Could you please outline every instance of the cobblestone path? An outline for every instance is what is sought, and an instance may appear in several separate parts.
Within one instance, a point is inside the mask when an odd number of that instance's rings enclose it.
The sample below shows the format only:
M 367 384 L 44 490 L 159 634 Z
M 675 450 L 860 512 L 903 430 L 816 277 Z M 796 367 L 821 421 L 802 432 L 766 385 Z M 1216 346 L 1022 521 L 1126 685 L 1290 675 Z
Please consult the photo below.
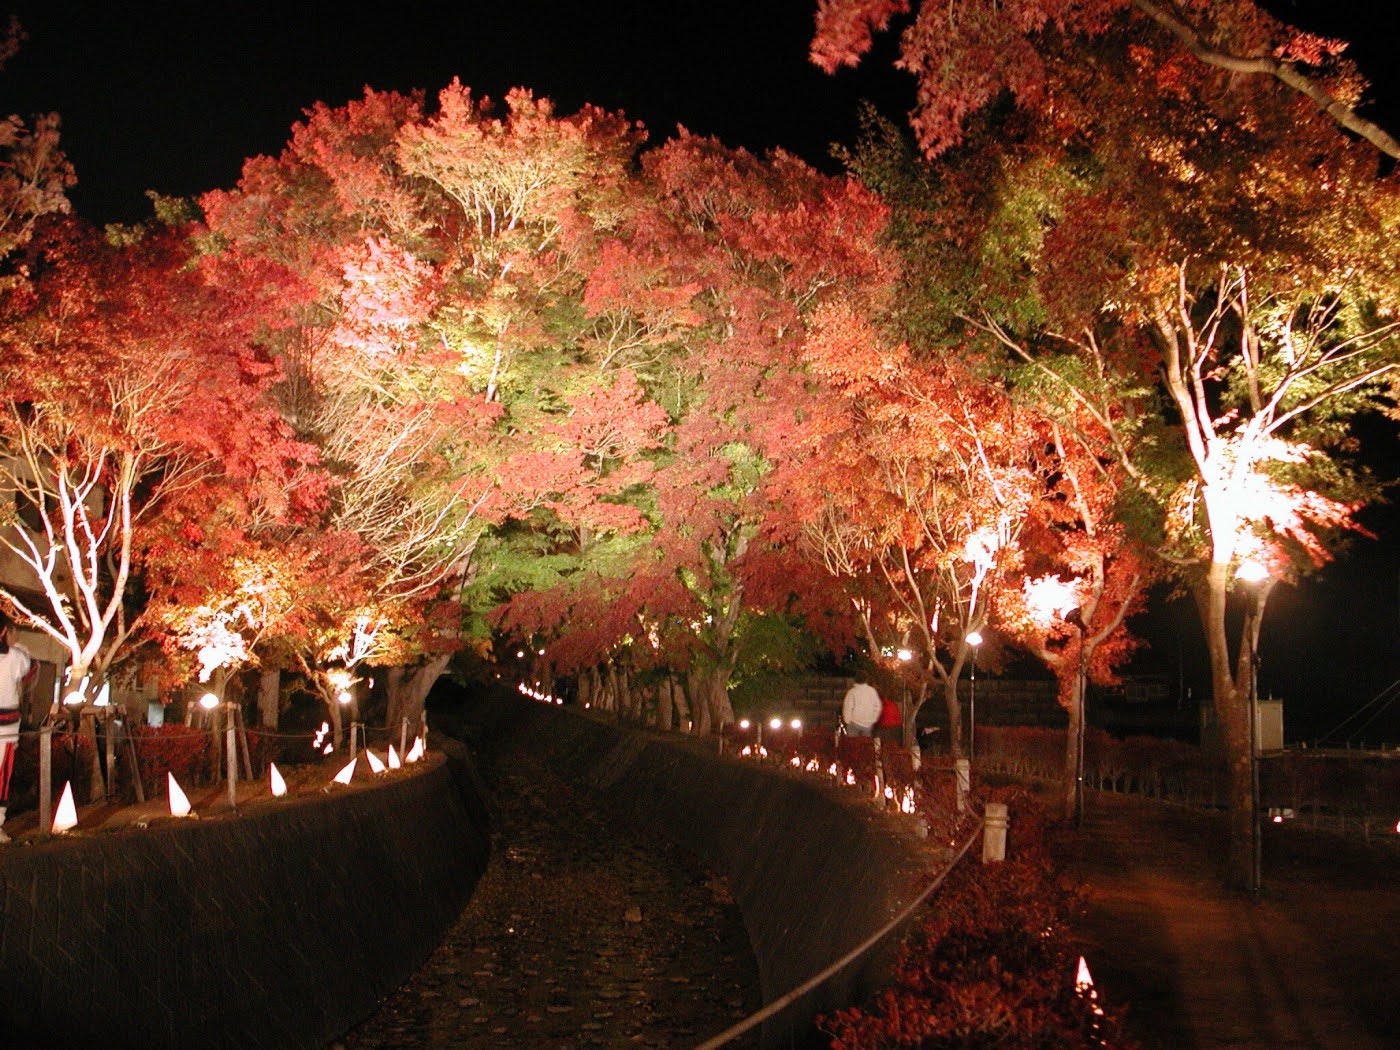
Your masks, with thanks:
M 587 796 L 550 773 L 533 755 L 513 748 L 506 767 L 481 770 L 493 796 L 493 858 L 468 905 L 426 964 L 371 1017 L 332 1046 L 352 1050 L 422 1047 L 485 1048 L 687 1047 L 696 1045 L 760 1008 L 758 973 L 739 915 L 722 882 L 664 839 L 609 824 Z M 757 1037 L 730 1045 L 756 1047 Z

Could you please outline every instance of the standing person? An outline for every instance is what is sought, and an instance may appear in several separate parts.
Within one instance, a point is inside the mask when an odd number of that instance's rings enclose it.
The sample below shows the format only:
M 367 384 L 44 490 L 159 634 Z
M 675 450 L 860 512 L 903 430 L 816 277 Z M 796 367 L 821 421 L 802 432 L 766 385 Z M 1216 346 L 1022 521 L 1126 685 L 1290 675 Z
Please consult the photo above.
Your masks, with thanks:
M 12 643 L 13 624 L 5 614 L 0 613 L 0 843 L 11 841 L 3 828 L 11 779 L 18 749 L 21 713 L 20 708 L 22 685 L 34 672 L 34 663 L 29 653 L 21 646 Z
M 883 698 L 881 702 L 881 711 L 875 726 L 875 736 L 885 743 L 903 745 L 903 719 L 899 705 L 887 698 Z
M 881 713 L 881 700 L 876 690 L 859 676 L 843 698 L 842 717 L 847 734 L 851 736 L 871 736 L 873 728 Z

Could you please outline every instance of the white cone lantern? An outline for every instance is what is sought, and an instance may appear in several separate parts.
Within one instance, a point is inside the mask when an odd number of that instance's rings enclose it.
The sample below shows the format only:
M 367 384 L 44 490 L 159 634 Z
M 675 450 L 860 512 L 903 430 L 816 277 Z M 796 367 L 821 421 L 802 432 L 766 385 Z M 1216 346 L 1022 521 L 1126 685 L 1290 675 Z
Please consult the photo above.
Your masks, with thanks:
M 287 791 L 287 784 L 274 763 L 269 763 L 270 790 L 274 797 L 281 797 L 286 795 Z
M 394 746 L 391 743 L 388 748 L 388 768 L 392 770 L 401 768 L 402 762 Z
M 377 774 L 384 772 L 386 767 L 383 761 L 378 758 L 372 751 L 366 748 L 365 755 L 372 773 Z
M 350 784 L 354 771 L 357 760 L 353 759 L 334 776 L 334 781 L 341 784 L 346 785 Z
M 171 815 L 175 817 L 188 817 L 191 812 L 191 805 L 187 795 L 178 784 L 172 773 L 167 772 L 169 805 Z
M 411 763 L 416 762 L 423 757 L 424 752 L 424 748 L 421 736 L 416 738 L 406 757 L 406 762 Z
M 53 821 L 51 829 L 53 833 L 58 834 L 66 833 L 77 825 L 76 808 L 72 793 L 70 782 L 66 782 Z

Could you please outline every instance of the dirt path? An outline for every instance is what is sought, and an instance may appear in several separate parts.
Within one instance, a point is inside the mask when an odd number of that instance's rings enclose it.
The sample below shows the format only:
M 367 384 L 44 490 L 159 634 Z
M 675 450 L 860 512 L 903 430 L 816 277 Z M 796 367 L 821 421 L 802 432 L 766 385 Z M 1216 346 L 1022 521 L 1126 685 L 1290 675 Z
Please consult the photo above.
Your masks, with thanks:
M 1223 890 L 1224 826 L 1218 816 L 1136 798 L 1094 793 L 1087 802 L 1084 829 L 1061 832 L 1056 844 L 1069 876 L 1086 884 L 1089 908 L 1081 929 L 1091 972 L 1110 1004 L 1128 1003 L 1128 1027 L 1151 1050 L 1239 1047 L 1361 1049 L 1400 1046 L 1400 999 L 1393 993 L 1400 968 L 1400 853 L 1337 839 L 1324 839 L 1299 828 L 1268 828 L 1265 835 L 1264 890 L 1258 903 Z
M 524 750 L 511 750 L 506 769 L 482 769 L 497 808 L 493 858 L 466 910 L 424 967 L 371 1018 L 335 1045 L 362 1050 L 419 1047 L 489 1048 L 675 1047 L 693 1046 L 759 1008 L 758 973 L 739 916 L 722 883 L 666 841 L 633 829 L 612 827 L 588 799 Z

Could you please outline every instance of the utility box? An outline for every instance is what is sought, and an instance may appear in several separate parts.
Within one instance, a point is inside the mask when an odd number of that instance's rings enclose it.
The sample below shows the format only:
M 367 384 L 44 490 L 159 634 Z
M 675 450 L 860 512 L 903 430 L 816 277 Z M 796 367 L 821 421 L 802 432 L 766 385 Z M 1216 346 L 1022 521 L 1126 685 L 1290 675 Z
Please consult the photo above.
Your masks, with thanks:
M 1256 700 L 1255 740 L 1260 753 L 1284 749 L 1284 727 L 1283 700 L 1272 698 Z M 1221 753 L 1220 737 L 1216 723 L 1213 707 L 1207 703 L 1200 707 L 1201 750 L 1217 755 Z
M 1257 701 L 1256 714 L 1255 737 L 1259 751 L 1264 752 L 1282 750 L 1284 746 L 1284 717 L 1282 700 L 1271 698 Z

